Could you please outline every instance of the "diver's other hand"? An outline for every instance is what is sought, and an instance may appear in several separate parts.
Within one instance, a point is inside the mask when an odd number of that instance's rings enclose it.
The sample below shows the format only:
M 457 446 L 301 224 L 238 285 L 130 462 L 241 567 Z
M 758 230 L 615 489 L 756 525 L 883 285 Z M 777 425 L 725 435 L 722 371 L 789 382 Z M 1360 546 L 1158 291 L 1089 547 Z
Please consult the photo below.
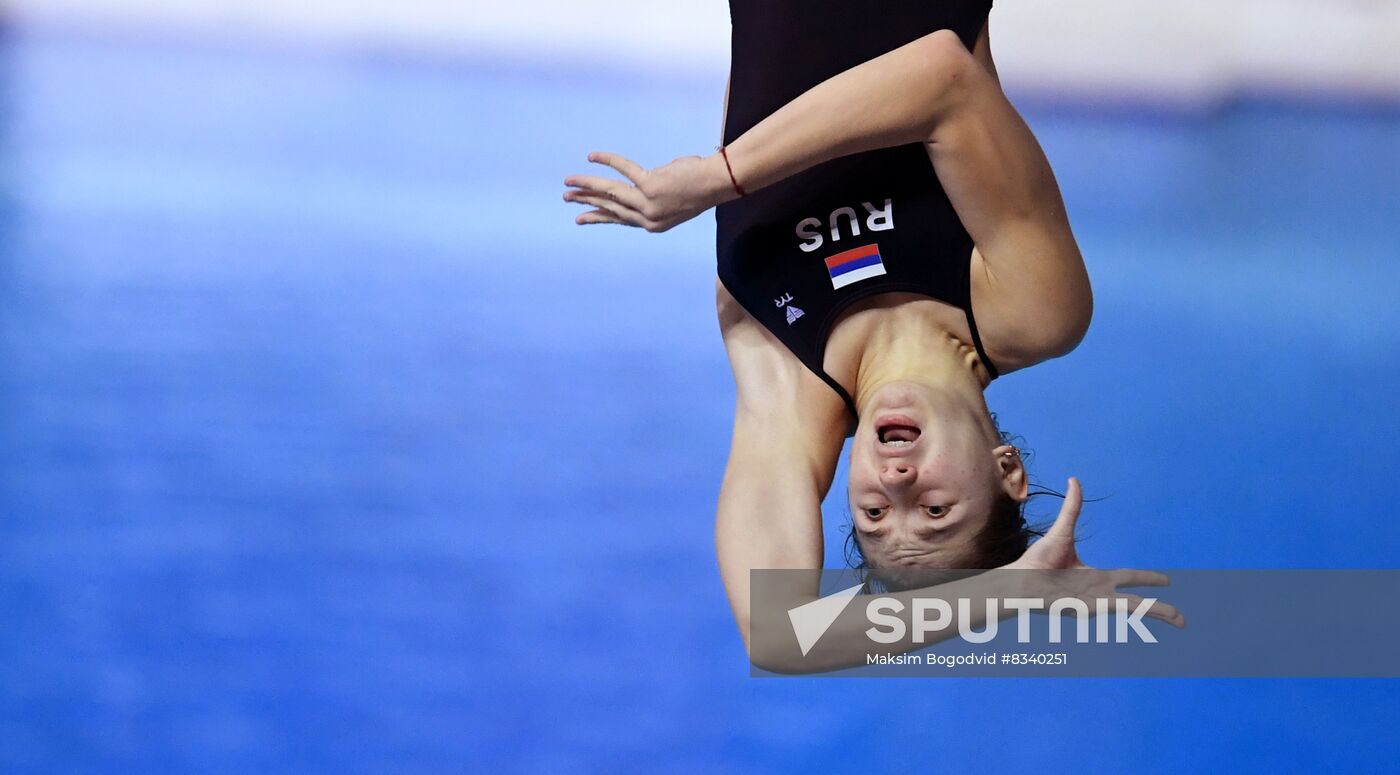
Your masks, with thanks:
M 612 153 L 595 152 L 588 155 L 589 162 L 607 165 L 628 178 L 622 181 L 588 175 L 573 175 L 565 179 L 565 185 L 571 187 L 564 194 L 564 200 L 594 207 L 576 218 L 578 225 L 607 223 L 635 226 L 651 232 L 662 232 L 682 223 L 719 204 L 737 197 L 722 157 L 718 153 L 707 157 L 685 156 L 652 170 L 647 170 L 628 159 Z
M 1055 522 L 1047 533 L 1035 542 L 1015 561 L 1003 567 L 1008 570 L 1033 571 L 1018 578 L 1019 594 L 1024 597 L 1054 599 L 1073 597 L 1088 603 L 1091 611 L 1097 610 L 1093 601 L 1101 598 L 1126 600 L 1129 609 L 1134 611 L 1143 599 L 1140 595 L 1118 592 L 1118 587 L 1168 586 L 1171 580 L 1164 574 L 1153 571 L 1130 569 L 1102 570 L 1084 564 L 1077 554 L 1075 529 L 1083 501 L 1082 488 L 1077 478 L 1070 477 L 1064 502 Z M 1174 606 L 1157 599 L 1145 614 L 1180 628 L 1185 625 L 1184 617 Z
M 1016 561 L 1004 567 L 1018 569 L 1050 570 L 1055 569 L 1076 569 L 1088 567 L 1080 559 L 1077 554 L 1075 530 L 1083 502 L 1082 488 L 1077 477 L 1071 477 L 1068 482 L 1065 498 L 1057 518 L 1048 532 L 1033 543 Z

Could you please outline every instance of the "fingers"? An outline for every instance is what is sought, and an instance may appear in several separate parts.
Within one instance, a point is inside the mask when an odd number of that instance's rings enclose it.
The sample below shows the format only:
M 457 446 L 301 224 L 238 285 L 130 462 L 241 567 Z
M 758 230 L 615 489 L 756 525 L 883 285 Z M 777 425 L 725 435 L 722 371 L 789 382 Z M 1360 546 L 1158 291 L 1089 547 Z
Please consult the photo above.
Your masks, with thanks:
M 1165 574 L 1153 571 L 1130 569 L 1117 569 L 1109 572 L 1109 577 L 1115 587 L 1136 587 L 1149 586 L 1164 587 L 1170 585 L 1170 578 Z M 1160 600 L 1155 600 L 1145 614 L 1179 628 L 1185 627 L 1185 618 L 1175 606 Z M 1129 593 L 1120 595 L 1128 604 L 1128 610 L 1133 611 L 1144 601 L 1144 597 Z
M 608 197 L 635 211 L 643 210 L 647 198 L 636 188 L 623 182 L 589 175 L 574 175 L 565 179 L 565 184 L 575 190 L 565 192 L 565 199 L 572 201 L 571 196 L 579 194 Z
M 1170 585 L 1170 580 L 1168 576 L 1160 572 L 1130 569 L 1119 569 L 1110 571 L 1110 577 L 1115 587 L 1129 587 L 1152 586 L 1161 587 Z
M 1170 585 L 1170 578 L 1165 574 L 1153 571 L 1130 569 L 1117 569 L 1109 572 L 1109 577 L 1115 587 L 1136 587 L 1149 586 L 1164 587 Z M 1184 627 L 1186 621 L 1177 608 L 1157 599 L 1146 614 L 1180 628 Z M 1122 598 L 1128 600 L 1130 610 L 1135 610 L 1144 598 L 1134 594 L 1122 594 Z
M 607 152 L 594 152 L 589 154 L 588 161 L 606 165 L 623 175 L 635 185 L 639 185 L 641 177 L 645 174 L 645 169 L 639 165 L 619 155 Z
M 651 226 L 650 221 L 637 212 L 610 198 L 571 192 L 572 195 L 566 195 L 566 199 L 570 201 L 588 205 L 613 217 L 619 223 L 645 228 Z
M 579 225 L 600 224 L 606 224 L 629 225 L 615 215 L 605 210 L 597 209 L 578 215 L 574 221 Z
M 593 152 L 587 157 L 590 162 L 606 165 L 625 176 L 633 185 L 621 181 L 590 175 L 571 175 L 564 180 L 565 185 L 571 187 L 564 195 L 564 200 L 593 206 L 595 210 L 576 217 L 576 224 L 614 223 L 639 227 L 651 231 L 661 227 L 642 214 L 650 209 L 647 197 L 635 186 L 646 172 L 643 167 L 619 155 L 606 152 Z
M 1183 628 L 1185 624 L 1184 616 L 1175 606 L 1160 600 L 1154 600 L 1146 613 L 1148 617 L 1160 620 L 1178 628 Z M 1127 609 L 1129 613 L 1134 612 L 1144 601 L 1143 597 L 1131 594 L 1126 594 L 1119 597 L 1127 602 Z
M 1083 499 L 1081 486 L 1077 477 L 1070 477 L 1065 498 L 1056 520 L 1046 535 L 1073 541 L 1078 517 L 1082 507 Z
M 563 196 L 564 200 L 570 202 L 587 203 L 591 200 L 604 200 L 609 202 L 612 207 L 624 207 L 630 210 L 637 211 L 641 209 L 629 201 L 633 197 L 620 197 L 605 191 L 589 188 L 571 188 L 565 192 Z

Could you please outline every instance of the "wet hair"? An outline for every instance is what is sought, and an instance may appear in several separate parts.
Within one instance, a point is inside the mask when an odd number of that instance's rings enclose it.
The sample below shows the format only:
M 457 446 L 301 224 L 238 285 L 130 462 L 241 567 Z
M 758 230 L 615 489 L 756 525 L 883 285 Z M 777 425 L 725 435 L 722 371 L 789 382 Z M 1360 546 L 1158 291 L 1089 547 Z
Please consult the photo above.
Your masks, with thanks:
M 1012 563 L 1025 552 L 1033 539 L 1043 535 L 1048 526 L 1032 525 L 1027 520 L 1025 507 L 1036 496 L 1065 497 L 1062 493 L 1037 485 L 1032 485 L 1025 501 L 1019 501 L 998 489 L 986 526 L 972 539 L 972 554 L 964 563 L 968 570 L 988 570 Z M 873 567 L 862 552 L 853 518 L 848 514 L 849 523 L 845 543 L 845 557 L 849 566 L 861 572 L 867 583 L 876 583 L 886 591 L 897 591 L 902 588 L 927 585 L 927 571 L 923 572 L 920 582 L 902 580 L 903 574 Z M 1024 438 L 1001 430 L 993 413 L 991 418 L 1001 443 L 1017 448 L 1023 466 L 1028 468 L 1033 452 L 1024 446 Z

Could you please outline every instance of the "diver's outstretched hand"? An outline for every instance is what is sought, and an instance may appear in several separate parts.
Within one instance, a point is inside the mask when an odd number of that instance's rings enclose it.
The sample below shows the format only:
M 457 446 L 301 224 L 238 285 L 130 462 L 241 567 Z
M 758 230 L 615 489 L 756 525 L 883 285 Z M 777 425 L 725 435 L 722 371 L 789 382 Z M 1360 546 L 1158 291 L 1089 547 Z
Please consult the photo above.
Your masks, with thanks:
M 1078 558 L 1075 535 L 1077 520 L 1083 504 L 1082 488 L 1077 477 L 1070 477 L 1062 507 L 1054 523 L 1047 533 L 1034 542 L 1018 559 L 1006 567 L 1010 569 L 1055 570 L 1084 569 L 1089 567 Z
M 589 175 L 571 175 L 563 182 L 570 188 L 563 194 L 566 201 L 581 203 L 595 208 L 578 216 L 575 222 L 581 225 L 604 223 L 634 226 L 652 232 L 663 232 L 737 196 L 721 154 L 681 157 L 663 166 L 649 170 L 619 155 L 596 151 L 587 157 L 590 162 L 607 165 L 626 177 L 625 181 Z
M 1117 587 L 1166 586 L 1171 582 L 1166 575 L 1158 572 L 1132 569 L 1102 570 L 1086 565 L 1077 554 L 1075 528 L 1083 501 L 1082 488 L 1077 478 L 1070 477 L 1064 502 L 1055 522 L 1047 533 L 1031 545 L 1019 559 L 1003 567 L 1009 570 L 1026 570 L 1035 572 L 1024 574 L 1027 586 L 1024 596 L 1050 598 L 1076 597 L 1090 604 L 1090 611 L 1094 610 L 1093 600 L 1099 598 L 1124 598 L 1130 609 L 1135 609 L 1143 598 L 1137 595 L 1117 592 Z M 1150 607 L 1147 615 L 1178 627 L 1184 627 L 1185 619 L 1174 606 L 1159 600 Z

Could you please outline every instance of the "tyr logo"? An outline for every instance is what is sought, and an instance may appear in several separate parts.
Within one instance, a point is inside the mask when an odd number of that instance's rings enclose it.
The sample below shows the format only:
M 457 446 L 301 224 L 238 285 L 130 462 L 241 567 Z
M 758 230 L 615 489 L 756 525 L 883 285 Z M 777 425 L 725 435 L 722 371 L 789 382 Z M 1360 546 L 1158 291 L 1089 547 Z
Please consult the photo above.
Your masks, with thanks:
M 892 199 L 887 198 L 882 208 L 877 208 L 870 202 L 862 202 L 867 214 L 865 225 L 870 232 L 894 229 Z M 805 252 L 811 252 L 820 248 L 825 242 L 825 238 L 819 230 L 823 224 L 818 218 L 810 217 L 798 223 L 795 230 L 798 237 L 805 241 L 798 246 Z M 843 216 L 849 219 L 850 233 L 852 237 L 861 235 L 861 224 L 857 213 L 852 207 L 841 207 L 831 213 L 828 220 L 830 235 L 833 242 L 841 241 L 840 218 Z

